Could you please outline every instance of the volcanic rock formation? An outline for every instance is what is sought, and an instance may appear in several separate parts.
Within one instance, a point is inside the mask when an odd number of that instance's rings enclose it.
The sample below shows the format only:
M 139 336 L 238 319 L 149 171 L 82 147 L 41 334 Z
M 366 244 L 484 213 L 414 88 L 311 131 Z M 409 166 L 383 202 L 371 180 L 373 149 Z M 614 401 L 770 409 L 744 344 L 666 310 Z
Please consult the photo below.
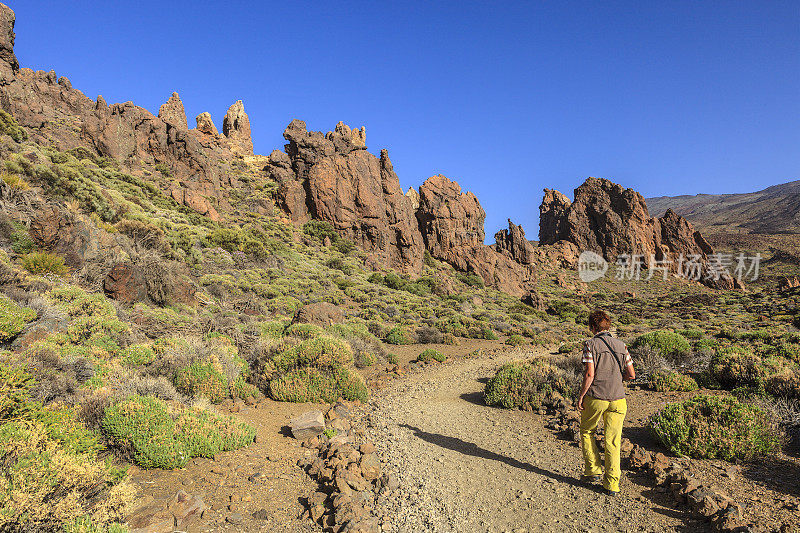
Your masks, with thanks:
M 278 203 L 295 222 L 304 222 L 312 218 L 329 221 L 341 236 L 351 240 L 363 249 L 371 253 L 373 263 L 392 267 L 404 272 L 415 273 L 421 269 L 423 249 L 422 240 L 410 200 L 404 195 L 386 150 L 382 150 L 379 158 L 366 151 L 366 136 L 364 128 L 352 129 L 340 122 L 333 131 L 326 134 L 307 131 L 304 121 L 293 120 L 284 132 L 286 154 L 276 151 L 271 154 L 266 170 L 278 184 Z

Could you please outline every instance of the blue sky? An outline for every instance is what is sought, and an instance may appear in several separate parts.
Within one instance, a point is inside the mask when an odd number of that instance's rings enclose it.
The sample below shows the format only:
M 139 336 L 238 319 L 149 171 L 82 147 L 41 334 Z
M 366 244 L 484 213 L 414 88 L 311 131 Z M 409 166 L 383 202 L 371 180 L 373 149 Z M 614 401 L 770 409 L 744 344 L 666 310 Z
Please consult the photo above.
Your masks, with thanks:
M 538 238 L 538 208 L 544 187 L 559 189 L 568 195 L 588 176 L 606 177 L 649 196 L 750 191 L 800 178 L 800 3 L 761 1 L 501 2 L 358 2 L 60 1 L 28 0 L 6 2 L 17 14 L 16 52 L 22 66 L 55 71 L 92 98 L 101 93 L 109 103 L 130 100 L 154 112 L 175 91 L 179 91 L 192 126 L 198 113 L 209 110 L 219 128 L 228 105 L 241 98 L 250 117 L 257 154 L 283 146 L 282 130 L 294 118 L 304 119 L 311 129 L 329 131 L 339 119 L 355 127 L 366 126 L 368 147 L 374 154 L 387 147 L 404 189 L 440 172 L 476 194 L 487 213 L 487 240 L 510 219 L 523 225 L 529 238 Z

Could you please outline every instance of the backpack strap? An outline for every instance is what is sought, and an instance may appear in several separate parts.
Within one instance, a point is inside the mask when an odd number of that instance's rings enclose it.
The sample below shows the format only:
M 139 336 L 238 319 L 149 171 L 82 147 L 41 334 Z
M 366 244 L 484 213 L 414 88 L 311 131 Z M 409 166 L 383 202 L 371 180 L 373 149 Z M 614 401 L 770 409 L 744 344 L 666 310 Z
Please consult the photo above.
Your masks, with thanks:
M 596 335 L 596 338 L 599 338 L 606 346 L 611 352 L 618 365 L 620 372 L 621 376 L 625 377 L 624 376 L 623 366 L 618 354 L 610 345 L 604 337 L 611 334 L 600 334 Z M 599 361 L 599 353 L 598 355 L 598 363 Z

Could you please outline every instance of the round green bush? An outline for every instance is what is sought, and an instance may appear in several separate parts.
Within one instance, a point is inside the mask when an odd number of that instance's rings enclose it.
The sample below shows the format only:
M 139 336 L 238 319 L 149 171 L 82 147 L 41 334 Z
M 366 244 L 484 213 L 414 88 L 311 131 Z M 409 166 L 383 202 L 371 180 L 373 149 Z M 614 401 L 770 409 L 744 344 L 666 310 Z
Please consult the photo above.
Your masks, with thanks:
M 274 400 L 300 403 L 309 402 L 324 402 L 331 403 L 341 399 L 366 401 L 368 395 L 366 386 L 360 376 L 342 367 L 327 369 L 322 369 L 310 367 L 301 367 L 293 370 L 270 381 L 269 388 L 270 395 Z
M 499 369 L 496 375 L 487 382 L 484 392 L 484 398 L 487 405 L 508 408 L 522 408 L 526 403 L 535 408 L 541 407 L 543 401 L 554 392 L 569 396 L 575 395 L 575 384 L 570 382 L 565 371 L 544 361 L 536 359 L 528 362 L 519 361 L 506 364 Z
M 446 356 L 440 352 L 434 349 L 429 348 L 420 353 L 416 361 L 423 362 L 428 362 L 432 361 L 443 362 L 446 360 Z
M 175 386 L 178 391 L 191 397 L 202 396 L 206 398 L 213 403 L 220 403 L 227 397 L 228 393 L 227 381 L 218 368 L 217 368 L 210 362 L 203 363 L 196 360 L 189 365 L 177 371 L 173 380 Z
M 146 365 L 154 361 L 156 357 L 154 350 L 150 345 L 144 344 L 134 344 L 126 348 L 120 353 L 123 363 L 129 366 L 139 366 Z
M 384 339 L 385 343 L 396 345 L 407 345 L 412 343 L 411 337 L 407 331 L 401 327 L 397 326 L 388 331 Z
M 751 461 L 779 452 L 783 439 L 783 435 L 772 415 L 755 406 L 743 403 L 731 396 L 701 396 L 681 402 L 670 404 L 649 419 L 648 426 L 656 438 L 673 453 L 698 458 Z
M 637 338 L 632 345 L 633 348 L 647 346 L 652 348 L 665 357 L 670 358 L 680 357 L 690 353 L 691 349 L 689 341 L 683 335 L 669 331 L 654 331 L 642 335 Z
M 692 377 L 673 371 L 657 370 L 651 374 L 649 382 L 652 389 L 659 392 L 674 391 L 685 391 L 685 392 L 697 390 L 698 386 L 697 382 Z

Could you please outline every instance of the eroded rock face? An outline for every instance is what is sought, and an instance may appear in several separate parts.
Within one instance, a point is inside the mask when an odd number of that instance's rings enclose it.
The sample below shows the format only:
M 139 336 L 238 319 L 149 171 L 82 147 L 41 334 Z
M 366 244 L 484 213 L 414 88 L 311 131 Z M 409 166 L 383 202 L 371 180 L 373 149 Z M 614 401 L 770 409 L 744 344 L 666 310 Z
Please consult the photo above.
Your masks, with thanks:
M 173 92 L 168 101 L 160 106 L 158 117 L 167 123 L 182 130 L 188 130 L 188 124 L 183 104 L 177 92 Z
M 239 153 L 245 155 L 253 155 L 253 145 L 251 137 L 251 131 L 249 118 L 244 109 L 243 102 L 240 100 L 230 106 L 223 120 L 223 134 L 231 141 L 232 149 L 235 153 Z
M 681 255 L 685 258 L 696 256 L 703 265 L 703 283 L 713 288 L 726 289 L 739 288 L 741 283 L 726 274 L 718 278 L 708 276 L 708 261 L 713 252 L 712 247 L 692 226 L 686 219 L 669 210 L 660 218 L 650 217 L 644 198 L 631 188 L 625 188 L 606 179 L 590 178 L 574 191 L 574 201 L 570 203 L 563 194 L 547 189 L 540 210 L 541 221 L 540 247 L 555 245 L 563 246 L 564 242 L 572 243 L 579 251 L 590 250 L 599 253 L 608 261 L 614 261 L 621 254 L 641 254 L 643 264 L 649 265 L 656 261 L 668 260 L 673 271 L 677 268 L 678 259 Z
M 131 102 L 108 105 L 101 95 L 94 101 L 75 88 L 66 77 L 58 77 L 55 72 L 20 68 L 14 53 L 14 12 L 0 3 L 0 107 L 11 114 L 28 133 L 32 141 L 65 150 L 82 147 L 116 160 L 125 171 L 135 174 L 142 172 L 143 165 L 162 164 L 169 168 L 182 192 L 178 196 L 204 207 L 209 198 L 224 199 L 225 189 L 235 185 L 229 171 L 232 149 L 241 146 L 241 138 L 234 142 L 217 134 L 213 124 L 205 126 L 213 135 L 187 129 L 184 107 L 176 93 L 161 108 L 158 117 Z M 197 201 L 199 196 L 205 197 L 206 202 Z M 245 128 L 241 125 L 237 131 L 242 132 Z
M 295 222 L 303 222 L 311 218 L 329 221 L 341 236 L 351 240 L 374 256 L 374 261 L 404 272 L 418 272 L 421 267 L 423 249 L 422 241 L 410 201 L 403 193 L 386 150 L 377 158 L 366 150 L 364 129 L 352 129 L 342 123 L 337 124 L 335 130 L 324 135 L 320 132 L 309 132 L 303 121 L 293 120 L 283 133 L 288 142 L 285 155 L 278 151 L 271 153 L 266 170 L 278 183 L 278 203 Z
M 200 113 L 195 119 L 197 131 L 204 134 L 214 136 L 218 136 L 219 132 L 213 122 L 213 120 L 209 112 Z
M 485 213 L 475 195 L 470 192 L 463 193 L 459 185 L 441 174 L 427 179 L 419 188 L 420 205 L 416 215 L 427 249 L 433 257 L 448 262 L 460 270 L 468 270 L 469 256 L 473 251 L 482 247 L 485 235 L 484 230 Z
M 533 245 L 526 239 L 524 230 L 521 226 L 515 225 L 509 218 L 508 223 L 510 228 L 501 230 L 495 234 L 496 243 L 494 248 L 500 253 L 506 255 L 515 261 L 522 264 L 531 264 L 533 261 Z
M 15 18 L 15 14 L 11 9 L 0 3 L 0 84 L 5 84 L 11 81 L 19 69 L 19 64 L 14 52 L 14 46 L 15 36 L 14 32 Z

